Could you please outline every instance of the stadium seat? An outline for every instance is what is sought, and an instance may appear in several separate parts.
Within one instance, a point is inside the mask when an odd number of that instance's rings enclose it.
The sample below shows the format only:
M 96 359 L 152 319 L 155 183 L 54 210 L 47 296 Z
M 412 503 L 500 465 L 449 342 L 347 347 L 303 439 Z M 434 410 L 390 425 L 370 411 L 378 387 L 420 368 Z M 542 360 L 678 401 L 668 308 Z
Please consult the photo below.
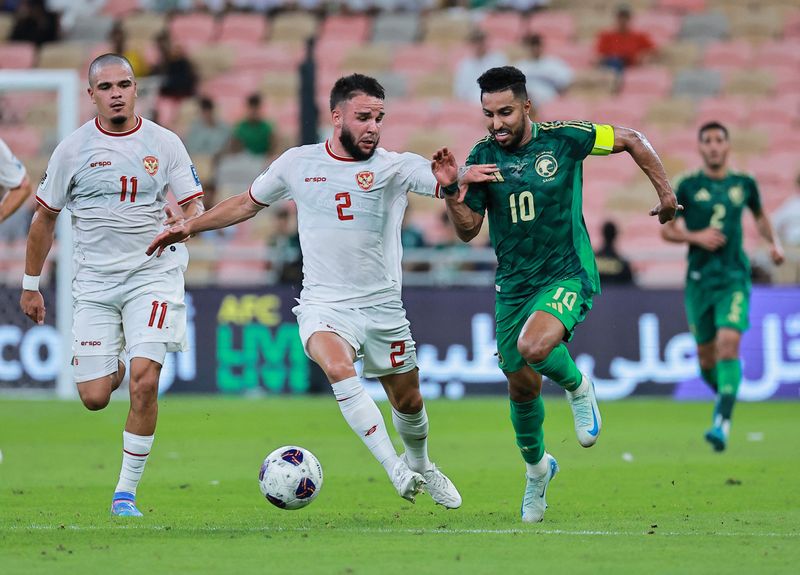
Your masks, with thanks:
M 749 113 L 749 105 L 746 101 L 736 98 L 714 98 L 702 101 L 699 106 L 696 122 L 697 126 L 714 121 L 719 122 L 727 126 L 732 127 L 746 124 Z
M 240 45 L 236 47 L 233 65 L 234 69 L 240 71 L 251 71 L 255 72 L 280 71 L 295 72 L 304 56 L 304 48 L 301 44 L 281 43 L 271 43 L 259 45 Z
M 322 23 L 319 38 L 320 41 L 339 38 L 345 36 L 360 43 L 365 42 L 369 39 L 371 30 L 371 20 L 366 14 L 356 14 L 338 15 L 334 14 L 327 17 Z
M 404 98 L 408 96 L 409 90 L 409 84 L 407 78 L 403 75 L 399 73 L 391 71 L 386 71 L 384 72 L 379 72 L 374 74 L 374 76 L 380 83 L 383 87 L 388 98 Z
M 800 40 L 786 40 L 782 41 L 770 41 L 762 43 L 756 50 L 755 59 L 755 63 L 758 67 L 771 66 L 784 66 L 787 68 L 800 68 Z
M 126 17 L 140 9 L 141 0 L 107 0 L 104 5 L 102 11 L 103 13 L 116 18 Z
M 700 45 L 691 41 L 675 41 L 661 47 L 658 56 L 658 62 L 675 71 L 686 68 L 691 68 L 696 67 L 699 63 L 701 52 Z
M 44 69 L 72 69 L 81 70 L 86 62 L 88 45 L 80 42 L 60 42 L 43 45 L 40 50 L 38 62 L 38 67 Z
M 142 12 L 128 15 L 121 21 L 128 40 L 132 42 L 143 40 L 148 42 L 152 40 L 162 32 L 166 26 L 166 17 L 164 14 L 151 12 Z
M 587 68 L 591 66 L 596 58 L 594 48 L 591 42 L 568 42 L 547 47 L 548 53 L 562 59 L 574 69 L 578 70 Z
M 397 46 L 392 52 L 393 59 L 391 67 L 393 71 L 407 75 L 415 75 L 435 72 L 445 66 L 445 57 L 440 47 L 431 44 L 423 43 L 416 44 L 402 44 Z
M 94 42 L 102 41 L 108 38 L 109 33 L 114 25 L 114 20 L 111 16 L 98 14 L 90 18 L 79 18 L 64 36 L 63 39 L 69 41 Z
M 199 92 L 213 99 L 217 99 L 221 97 L 239 97 L 243 100 L 258 90 L 266 72 L 237 71 L 219 75 L 209 80 L 202 82 L 200 86 Z
M 634 11 L 633 20 L 633 28 L 647 31 L 656 45 L 660 47 L 672 43 L 679 33 L 681 26 L 681 17 L 674 13 L 663 11 Z
M 372 42 L 377 43 L 383 43 L 396 44 L 401 47 L 415 41 L 419 37 L 420 28 L 419 15 L 415 12 L 406 12 L 400 13 L 382 12 L 376 16 L 373 24 L 372 37 Z
M 776 153 L 771 153 L 761 156 L 756 156 L 749 158 L 744 168 L 754 176 L 759 184 L 767 187 L 782 188 L 788 191 L 792 189 L 795 180 L 798 174 L 796 153 L 788 151 Z
M 424 27 L 424 40 L 429 43 L 440 45 L 445 44 L 462 43 L 466 41 L 472 27 L 469 13 L 465 11 L 438 11 L 429 13 L 425 18 L 423 23 Z
M 314 53 L 318 70 L 339 70 L 348 52 L 360 43 L 346 36 L 339 38 L 329 38 L 326 40 L 316 42 L 314 46 Z
M 756 8 L 746 6 L 729 14 L 731 36 L 752 42 L 761 42 L 779 37 L 783 26 L 782 14 L 778 11 L 762 4 Z
M 782 97 L 780 96 L 773 99 L 761 100 L 755 100 L 750 104 L 748 112 L 748 122 L 751 127 L 765 129 L 769 126 L 771 131 L 773 129 L 779 130 L 781 126 L 792 126 L 800 117 L 800 94 L 787 94 Z
M 567 96 L 548 102 L 541 107 L 535 108 L 537 122 L 538 121 L 577 120 L 590 120 L 592 117 L 588 103 L 584 100 L 574 98 Z
M 449 145 L 453 140 L 453 136 L 447 132 L 422 128 L 419 128 L 411 133 L 408 142 L 408 151 L 416 153 L 426 158 L 431 158 L 435 152 L 441 148 Z
M 743 40 L 737 40 L 729 42 L 716 42 L 711 44 L 707 47 L 703 57 L 703 64 L 705 68 L 723 69 L 727 70 L 748 68 L 751 64 L 753 60 L 753 49 L 750 43 Z
M 716 96 L 720 92 L 722 83 L 721 75 L 718 71 L 706 69 L 684 69 L 678 71 L 673 82 L 673 96 L 679 97 L 684 96 L 691 98 L 700 98 Z
M 361 46 L 354 46 L 349 49 L 342 63 L 341 70 L 348 72 L 373 73 L 389 71 L 392 63 L 392 51 L 390 45 L 386 44 L 368 44 Z
M 232 69 L 235 56 L 235 50 L 233 46 L 220 44 L 210 44 L 199 47 L 191 53 L 190 59 L 193 64 L 195 69 L 201 80 L 207 80 L 229 71 Z
M 21 125 L 10 126 L 8 125 L 0 125 L 0 139 L 4 140 L 15 155 L 24 160 L 38 155 L 42 146 L 42 134 L 39 130 L 29 126 Z
M 706 7 L 706 0 L 657 0 L 656 6 L 662 10 L 675 12 L 680 14 L 689 13 L 695 13 L 704 11 Z
M 410 96 L 421 99 L 437 99 L 448 100 L 452 97 L 453 87 L 453 77 L 448 73 L 439 72 L 415 77 L 411 81 L 411 85 Z
M 266 97 L 268 101 L 283 104 L 281 103 L 298 98 L 300 80 L 298 72 L 267 72 L 263 77 L 260 84 L 260 93 Z
M 241 44 L 261 44 L 267 34 L 267 20 L 262 16 L 258 14 L 233 12 L 224 16 L 220 23 L 218 32 L 217 41 L 222 43 Z
M 316 17 L 308 12 L 296 12 L 282 12 L 275 16 L 272 23 L 272 28 L 270 39 L 273 42 L 298 43 L 303 44 L 307 38 L 316 35 L 318 25 Z
M 0 13 L 0 42 L 5 42 L 8 38 L 14 25 L 14 21 L 13 16 L 9 13 Z
M 783 129 L 774 129 L 770 134 L 770 139 L 768 148 L 771 153 L 781 153 L 787 150 L 795 150 L 800 149 L 800 131 L 798 131 L 792 126 L 783 126 Z
M 692 100 L 684 98 L 679 98 L 675 99 L 662 99 L 654 101 L 649 107 L 644 119 L 647 124 L 652 124 L 657 126 L 663 131 L 684 127 L 688 127 L 694 121 L 695 115 L 695 107 Z
M 27 69 L 33 67 L 36 57 L 36 50 L 34 44 L 26 42 L 11 42 L 0 44 L 0 69 Z
M 529 19 L 527 25 L 527 33 L 534 33 L 543 37 L 546 45 L 553 44 L 560 44 L 571 41 L 576 37 L 576 31 L 577 27 L 574 15 L 567 11 L 550 10 L 546 11 L 535 12 Z
M 176 14 L 169 23 L 170 37 L 172 42 L 189 48 L 210 43 L 216 35 L 217 29 L 217 22 L 211 14 L 195 12 L 191 13 Z
M 773 95 L 776 82 L 772 73 L 766 70 L 753 69 L 732 71 L 727 77 L 724 88 L 725 94 L 733 96 L 738 95 L 750 97 L 763 98 Z
M 646 97 L 653 99 L 658 99 L 666 97 L 670 92 L 672 84 L 672 74 L 666 67 L 652 66 L 632 68 L 626 71 L 623 77 L 622 92 L 623 97 L 633 96 Z
M 796 10 L 786 16 L 783 27 L 783 33 L 784 39 L 800 40 L 800 10 Z
M 490 45 L 494 47 L 500 47 L 510 43 L 519 43 L 525 31 L 523 17 L 519 12 L 511 11 L 499 11 L 497 12 L 488 12 L 483 16 L 478 23 L 479 28 L 484 32 Z
M 412 98 L 406 99 L 395 99 L 389 98 L 386 105 L 387 118 L 391 117 L 392 125 L 407 124 L 413 126 L 421 126 L 432 125 L 435 120 L 433 110 L 429 102 L 422 100 L 416 100 Z
M 621 97 L 614 99 L 609 99 L 601 101 L 594 107 L 592 114 L 592 120 L 599 123 L 605 123 L 633 128 L 640 126 L 647 110 L 648 101 L 648 97 Z
M 692 40 L 698 42 L 704 42 L 716 40 L 725 40 L 729 35 L 729 25 L 728 20 L 725 14 L 720 12 L 690 13 L 684 17 L 679 36 L 685 40 Z
M 611 95 L 615 85 L 615 76 L 614 72 L 606 68 L 587 68 L 577 70 L 572 84 L 568 90 L 569 95 L 575 97 L 584 97 L 588 99 L 594 99 L 600 97 L 606 97 Z
M 762 154 L 766 152 L 769 146 L 770 134 L 762 130 L 750 128 L 737 128 L 731 130 L 731 148 L 734 154 L 739 157 L 745 157 Z
M 594 8 L 579 7 L 571 11 L 574 17 L 575 23 L 575 30 L 574 37 L 580 39 L 589 39 L 593 42 L 598 33 L 603 30 L 613 27 L 613 11 L 606 5 L 600 9 Z

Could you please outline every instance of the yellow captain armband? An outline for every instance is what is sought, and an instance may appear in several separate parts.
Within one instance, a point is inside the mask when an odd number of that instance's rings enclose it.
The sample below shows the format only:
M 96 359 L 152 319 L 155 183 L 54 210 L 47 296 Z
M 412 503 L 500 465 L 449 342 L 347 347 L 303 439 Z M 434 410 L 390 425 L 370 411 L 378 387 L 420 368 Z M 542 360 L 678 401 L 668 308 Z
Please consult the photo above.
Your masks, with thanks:
M 595 124 L 595 140 L 591 155 L 608 155 L 612 152 L 614 144 L 614 130 L 611 125 L 603 124 Z

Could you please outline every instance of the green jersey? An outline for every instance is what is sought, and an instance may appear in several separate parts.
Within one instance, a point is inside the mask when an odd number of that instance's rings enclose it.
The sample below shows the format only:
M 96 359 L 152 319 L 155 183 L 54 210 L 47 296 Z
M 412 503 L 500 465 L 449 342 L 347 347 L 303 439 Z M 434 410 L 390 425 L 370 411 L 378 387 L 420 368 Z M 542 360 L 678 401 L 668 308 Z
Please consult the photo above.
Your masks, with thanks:
M 482 215 L 488 210 L 490 238 L 497 256 L 496 289 L 498 302 L 511 304 L 519 302 L 554 282 L 569 278 L 579 278 L 587 296 L 601 291 L 593 252 L 582 213 L 582 162 L 589 154 L 608 155 L 613 147 L 613 127 L 585 122 L 561 122 L 532 123 L 532 140 L 517 150 L 505 151 L 489 136 L 475 145 L 467 160 L 467 164 L 496 164 L 499 171 L 494 182 L 470 186 L 464 201 L 472 210 Z
M 711 227 L 715 228 L 725 235 L 727 240 L 724 246 L 713 252 L 694 245 L 689 246 L 687 278 L 710 288 L 750 280 L 750 265 L 743 248 L 742 213 L 746 205 L 756 216 L 761 213 L 762 207 L 757 184 L 751 176 L 736 172 L 730 172 L 722 179 L 711 179 L 701 169 L 680 179 L 676 188 L 677 202 L 684 206 L 684 211 L 676 214 L 684 218 L 688 231 L 696 231 Z

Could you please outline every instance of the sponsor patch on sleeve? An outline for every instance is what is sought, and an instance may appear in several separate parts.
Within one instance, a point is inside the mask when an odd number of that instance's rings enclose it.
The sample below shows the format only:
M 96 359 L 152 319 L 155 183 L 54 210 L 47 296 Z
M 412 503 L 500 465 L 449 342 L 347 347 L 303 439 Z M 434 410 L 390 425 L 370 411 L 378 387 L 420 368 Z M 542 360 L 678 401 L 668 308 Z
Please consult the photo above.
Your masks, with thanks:
M 190 167 L 195 184 L 199 186 L 201 185 L 200 179 L 197 171 L 193 163 Z

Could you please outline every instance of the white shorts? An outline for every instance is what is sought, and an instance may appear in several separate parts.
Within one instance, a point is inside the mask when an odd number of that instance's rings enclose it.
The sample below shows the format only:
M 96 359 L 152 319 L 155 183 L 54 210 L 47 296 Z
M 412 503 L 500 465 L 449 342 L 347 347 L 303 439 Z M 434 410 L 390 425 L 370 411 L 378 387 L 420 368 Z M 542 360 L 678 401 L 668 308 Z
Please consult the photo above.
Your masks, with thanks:
M 183 275 L 179 267 L 159 274 L 134 274 L 121 284 L 94 280 L 73 280 L 73 356 L 78 359 L 78 366 L 82 357 L 95 356 L 118 357 L 123 348 L 129 352 L 141 344 L 158 343 L 166 345 L 166 351 L 183 351 L 188 347 L 186 336 L 186 309 L 184 301 L 184 284 Z
M 307 342 L 314 332 L 333 332 L 345 339 L 353 348 L 358 358 L 363 358 L 363 376 L 371 378 L 411 371 L 417 367 L 415 343 L 411 336 L 410 325 L 401 301 L 391 301 L 376 306 L 352 308 L 320 304 L 302 303 L 292 309 L 298 320 L 300 337 L 308 355 Z

